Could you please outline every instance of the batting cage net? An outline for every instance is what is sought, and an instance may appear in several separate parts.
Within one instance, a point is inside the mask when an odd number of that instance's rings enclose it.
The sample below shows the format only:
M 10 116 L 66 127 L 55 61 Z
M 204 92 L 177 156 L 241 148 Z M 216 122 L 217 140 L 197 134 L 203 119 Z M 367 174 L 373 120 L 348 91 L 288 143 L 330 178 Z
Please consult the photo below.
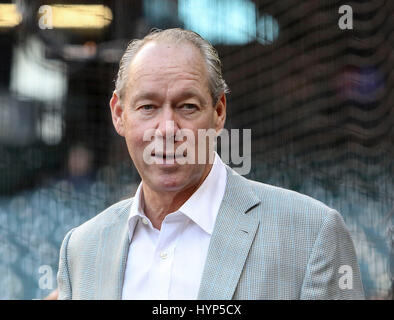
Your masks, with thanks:
M 90 219 L 115 202 L 133 196 L 140 178 L 129 156 L 124 140 L 114 131 L 109 105 L 120 60 L 129 40 L 146 36 L 150 29 L 180 27 L 196 31 L 216 47 L 222 62 L 224 77 L 231 91 L 227 96 L 226 130 L 239 129 L 240 155 L 230 158 L 227 164 L 238 169 L 248 178 L 303 193 L 321 201 L 341 213 L 352 235 L 359 261 L 367 299 L 391 299 L 393 287 L 394 136 L 393 79 L 394 59 L 394 2 L 390 0 L 358 1 L 318 0 L 232 0 L 36 1 L 0 1 L 0 299 L 42 299 L 55 289 L 60 245 L 67 231 Z

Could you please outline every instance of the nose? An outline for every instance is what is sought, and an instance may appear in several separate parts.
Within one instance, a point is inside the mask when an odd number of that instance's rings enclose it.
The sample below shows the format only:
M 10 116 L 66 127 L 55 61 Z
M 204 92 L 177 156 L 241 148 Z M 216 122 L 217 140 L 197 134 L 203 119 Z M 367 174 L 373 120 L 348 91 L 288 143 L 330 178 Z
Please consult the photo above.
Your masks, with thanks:
M 166 141 L 175 141 L 175 136 L 177 132 L 180 128 L 178 124 L 175 110 L 172 108 L 168 106 L 164 106 L 161 111 L 157 126 L 157 128 L 160 132 L 164 139 L 165 137 Z

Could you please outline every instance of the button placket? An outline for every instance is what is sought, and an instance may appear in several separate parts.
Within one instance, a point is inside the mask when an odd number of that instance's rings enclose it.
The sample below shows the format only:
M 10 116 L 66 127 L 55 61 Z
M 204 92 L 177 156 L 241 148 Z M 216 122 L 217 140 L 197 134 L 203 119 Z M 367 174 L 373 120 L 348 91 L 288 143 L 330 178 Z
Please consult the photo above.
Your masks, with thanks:
M 168 225 L 166 225 L 166 221 L 163 221 L 161 228 L 158 235 L 158 238 L 154 255 L 154 267 L 151 271 L 151 278 L 154 283 L 160 283 L 160 285 L 156 288 L 154 293 L 155 299 L 160 299 L 164 300 L 168 299 L 168 294 L 170 286 L 171 277 L 170 277 L 172 261 L 171 248 L 172 242 L 170 237 L 169 239 L 169 232 Z

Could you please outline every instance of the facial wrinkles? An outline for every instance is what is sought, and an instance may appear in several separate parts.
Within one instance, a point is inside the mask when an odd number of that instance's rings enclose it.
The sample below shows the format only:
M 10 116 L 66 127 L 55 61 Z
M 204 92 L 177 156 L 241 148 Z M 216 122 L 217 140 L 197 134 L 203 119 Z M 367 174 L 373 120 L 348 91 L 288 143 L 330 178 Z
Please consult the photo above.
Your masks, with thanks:
M 190 71 L 186 72 L 180 67 L 176 66 L 159 72 L 148 72 L 150 71 L 140 72 L 136 71 L 134 76 L 130 83 L 130 87 L 134 88 L 131 98 L 132 102 L 142 93 L 147 93 L 150 91 L 157 93 L 161 98 L 161 102 L 166 101 L 174 102 L 173 100 L 180 96 L 183 90 L 193 89 L 189 91 L 194 91 L 202 98 L 206 97 L 204 100 L 209 97 L 209 92 L 200 82 L 203 77 L 203 74 L 197 71 L 196 72 Z M 205 101 L 207 105 L 209 101 Z
M 173 84 L 179 82 L 179 80 L 186 82 L 186 85 L 194 86 L 199 89 L 200 94 L 210 95 L 208 79 L 206 68 L 198 51 L 190 46 L 186 54 L 179 55 L 176 51 L 175 54 L 172 46 L 157 50 L 150 55 L 137 57 L 131 64 L 129 72 L 131 73 L 127 88 L 127 93 L 133 92 L 133 97 L 139 89 L 144 90 L 155 90 L 156 93 L 162 90 L 167 93 L 174 88 Z M 172 52 L 166 55 L 166 51 L 169 47 Z M 201 83 L 203 78 L 204 83 Z

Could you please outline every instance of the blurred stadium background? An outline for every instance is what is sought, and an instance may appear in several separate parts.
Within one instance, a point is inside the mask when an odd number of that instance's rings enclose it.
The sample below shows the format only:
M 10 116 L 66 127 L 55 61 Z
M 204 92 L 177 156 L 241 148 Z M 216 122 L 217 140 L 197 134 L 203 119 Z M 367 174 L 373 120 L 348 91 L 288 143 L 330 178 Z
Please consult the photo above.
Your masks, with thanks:
M 314 0 L 224 0 L 6 1 L 0 1 L 0 299 L 41 299 L 55 289 L 60 244 L 67 231 L 89 219 L 114 202 L 132 195 L 140 181 L 122 139 L 117 136 L 112 126 L 108 104 L 114 85 L 114 80 L 121 54 L 131 39 L 144 36 L 152 27 L 163 28 L 179 26 L 196 31 L 216 45 L 222 59 L 225 78 L 229 85 L 227 128 L 252 128 L 252 170 L 248 177 L 301 192 L 321 200 L 342 214 L 351 232 L 357 251 L 367 299 L 393 299 L 394 136 L 393 132 L 394 2 L 390 0 L 358 1 Z M 344 3 L 353 8 L 353 30 L 340 30 L 338 8 Z M 50 281 L 39 288 L 43 276 L 49 276 Z

